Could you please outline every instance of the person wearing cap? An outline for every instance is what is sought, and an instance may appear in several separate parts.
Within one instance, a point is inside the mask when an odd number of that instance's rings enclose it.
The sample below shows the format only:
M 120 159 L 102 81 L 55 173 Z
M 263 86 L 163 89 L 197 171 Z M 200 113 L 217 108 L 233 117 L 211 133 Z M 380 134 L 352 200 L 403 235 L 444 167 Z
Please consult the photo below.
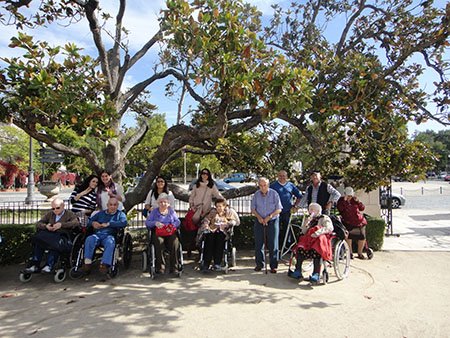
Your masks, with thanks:
M 341 216 L 342 222 L 349 232 L 347 242 L 352 249 L 352 240 L 358 240 L 357 250 L 358 258 L 361 259 L 366 259 L 363 254 L 366 238 L 366 233 L 365 228 L 367 224 L 367 221 L 362 213 L 365 208 L 364 204 L 355 196 L 354 191 L 351 187 L 346 187 L 344 191 L 344 196 L 340 197 L 337 203 L 337 208 Z
M 294 205 L 298 205 L 300 201 L 302 196 L 299 190 L 292 182 L 288 181 L 288 173 L 284 170 L 279 170 L 277 177 L 278 179 L 270 185 L 270 188 L 276 191 L 279 195 L 282 205 L 282 210 L 279 216 L 279 234 L 280 248 L 283 243 L 287 229 L 291 216 L 291 210 L 293 207 L 293 197 L 295 197 L 295 201 Z M 290 244 L 290 239 L 288 238 L 288 244 Z
M 163 271 L 162 267 L 166 268 L 167 266 L 164 260 L 163 250 L 169 251 L 169 272 L 173 274 L 178 263 L 177 251 L 179 246 L 179 242 L 176 230 L 180 227 L 180 221 L 174 210 L 170 206 L 170 196 L 166 193 L 160 193 L 157 200 L 158 204 L 158 208 L 152 209 L 145 223 L 147 228 L 150 230 L 155 230 L 152 237 L 152 241 L 155 247 L 155 265 L 156 273 L 162 273 Z M 168 228 L 169 227 L 174 230 L 171 234 L 166 236 L 158 235 L 156 229 Z
M 310 177 L 311 183 L 304 194 L 300 203 L 300 206 L 304 208 L 308 207 L 312 203 L 318 203 L 322 207 L 323 213 L 329 215 L 332 205 L 337 202 L 341 195 L 332 185 L 322 181 L 321 179 L 321 175 L 319 171 L 313 171 Z

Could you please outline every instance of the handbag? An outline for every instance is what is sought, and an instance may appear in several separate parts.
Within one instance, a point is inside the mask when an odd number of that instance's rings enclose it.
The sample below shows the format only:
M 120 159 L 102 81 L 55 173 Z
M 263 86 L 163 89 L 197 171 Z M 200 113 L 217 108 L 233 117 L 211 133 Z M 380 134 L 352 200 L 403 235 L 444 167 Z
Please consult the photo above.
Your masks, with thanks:
M 186 231 L 196 231 L 198 230 L 198 226 L 193 222 L 193 217 L 196 211 L 192 209 L 189 209 L 189 210 L 186 214 L 184 219 L 182 223 L 183 226 Z
M 172 224 L 168 224 L 158 228 L 157 226 L 155 232 L 158 237 L 166 237 L 170 236 L 175 233 L 176 229 Z

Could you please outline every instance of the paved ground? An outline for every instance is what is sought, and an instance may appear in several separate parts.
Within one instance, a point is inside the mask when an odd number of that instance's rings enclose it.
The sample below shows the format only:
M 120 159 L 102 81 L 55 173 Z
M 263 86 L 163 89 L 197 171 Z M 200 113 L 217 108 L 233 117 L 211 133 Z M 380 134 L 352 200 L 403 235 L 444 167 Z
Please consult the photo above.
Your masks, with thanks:
M 280 273 L 273 275 L 253 272 L 253 254 L 248 251 L 238 252 L 238 267 L 227 275 L 219 274 L 203 275 L 193 269 L 194 261 L 187 261 L 184 274 L 180 279 L 164 277 L 153 281 L 139 271 L 140 261 L 136 254 L 131 270 L 121 272 L 116 279 L 104 281 L 95 273 L 87 280 L 67 280 L 61 284 L 52 283 L 50 276 L 34 276 L 30 283 L 24 284 L 18 281 L 19 266 L 0 267 L 0 337 L 146 337 L 150 336 L 205 337 L 274 337 L 314 336 L 333 337 L 450 337 L 450 325 L 448 317 L 450 310 L 450 275 L 447 268 L 450 260 L 450 212 L 445 197 L 436 197 L 441 203 L 431 203 L 425 207 L 415 207 L 414 202 L 394 212 L 394 233 L 401 235 L 386 237 L 383 251 L 376 252 L 372 261 L 351 261 L 351 271 L 348 279 L 339 282 L 332 272 L 329 285 L 311 287 L 307 282 L 298 283 L 286 277 L 287 265 L 280 265 Z

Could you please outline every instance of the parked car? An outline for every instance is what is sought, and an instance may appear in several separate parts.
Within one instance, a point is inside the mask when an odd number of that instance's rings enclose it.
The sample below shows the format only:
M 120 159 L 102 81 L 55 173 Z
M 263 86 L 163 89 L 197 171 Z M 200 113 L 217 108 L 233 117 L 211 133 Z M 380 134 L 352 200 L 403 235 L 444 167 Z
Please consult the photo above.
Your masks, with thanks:
M 246 181 L 247 175 L 243 173 L 234 173 L 227 177 L 223 179 L 225 183 L 235 182 L 239 183 L 243 183 Z
M 215 180 L 215 183 L 219 191 L 221 192 L 233 189 L 236 189 L 236 187 L 231 185 L 227 183 L 222 180 Z M 189 185 L 189 190 L 190 192 L 193 188 L 197 180 L 198 179 L 193 179 Z
M 439 177 L 441 179 L 445 179 L 445 177 L 449 174 L 445 171 L 441 171 L 443 172 L 440 172 Z
M 406 200 L 404 196 L 400 194 L 394 193 L 392 191 L 391 202 L 392 208 L 395 209 L 400 208 L 400 206 L 404 206 L 406 202 Z M 381 189 L 380 194 L 380 204 L 383 209 L 387 208 L 388 203 L 387 202 L 387 196 L 385 191 Z
M 450 181 L 450 175 L 448 175 L 444 177 L 445 182 L 446 181 Z

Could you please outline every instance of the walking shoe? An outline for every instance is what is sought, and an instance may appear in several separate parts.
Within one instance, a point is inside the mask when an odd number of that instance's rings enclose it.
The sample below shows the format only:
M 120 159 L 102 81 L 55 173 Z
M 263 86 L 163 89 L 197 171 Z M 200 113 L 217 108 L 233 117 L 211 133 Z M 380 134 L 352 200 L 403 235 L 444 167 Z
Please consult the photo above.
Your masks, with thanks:
M 81 271 L 85 274 L 89 274 L 91 270 L 92 266 L 92 264 L 88 264 L 84 263 L 81 269 Z
M 299 280 L 303 279 L 303 277 L 301 271 L 297 270 L 293 271 L 293 272 L 289 274 L 289 277 Z
M 277 269 L 275 268 L 271 268 L 270 271 L 271 273 L 276 274 L 277 273 Z
M 200 271 L 204 273 L 208 273 L 210 271 L 208 266 L 202 264 L 200 268 Z
M 45 265 L 42 269 L 41 272 L 46 273 L 50 273 L 52 270 L 49 265 Z
M 213 266 L 213 270 L 216 271 L 221 271 L 222 269 L 220 264 L 216 264 Z
M 24 270 L 27 273 L 34 273 L 39 271 L 39 268 L 35 265 L 33 265 L 29 267 Z
M 310 276 L 309 280 L 311 281 L 309 282 L 315 283 L 319 282 L 320 278 L 319 273 L 314 273 L 314 274 Z
M 109 266 L 105 264 L 100 264 L 99 268 L 99 272 L 102 274 L 107 274 L 109 270 Z
M 262 267 L 258 266 L 257 265 L 254 269 L 254 271 L 258 272 L 262 270 Z

